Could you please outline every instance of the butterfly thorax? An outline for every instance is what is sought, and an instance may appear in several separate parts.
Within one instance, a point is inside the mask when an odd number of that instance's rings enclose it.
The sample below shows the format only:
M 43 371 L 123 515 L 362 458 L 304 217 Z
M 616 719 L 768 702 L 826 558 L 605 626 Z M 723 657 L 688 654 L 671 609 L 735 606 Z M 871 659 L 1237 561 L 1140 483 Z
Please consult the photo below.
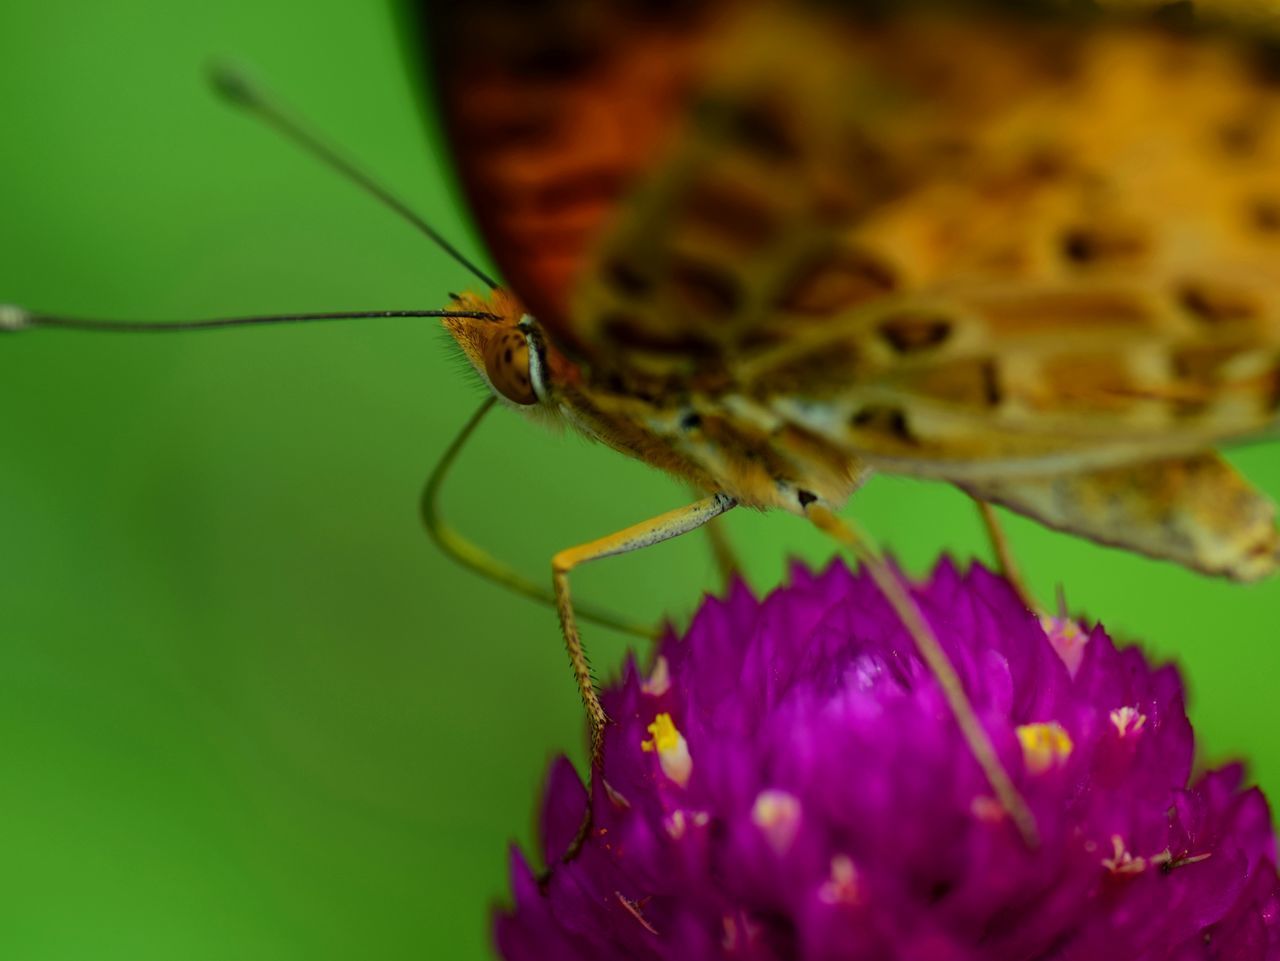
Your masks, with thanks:
M 511 294 L 499 289 L 488 296 L 464 295 L 455 298 L 455 307 L 489 314 L 492 319 L 446 318 L 446 327 L 472 365 L 501 402 L 537 419 L 558 423 L 706 491 L 724 492 L 745 506 L 783 509 L 798 513 L 814 499 L 838 507 L 864 480 L 867 472 L 848 452 L 803 427 L 784 421 L 745 396 L 732 391 L 664 390 L 660 383 L 644 387 L 598 375 L 563 352 Z
M 577 430 L 614 448 L 685 479 L 705 490 L 724 492 L 745 506 L 781 509 L 800 514 L 813 500 L 839 507 L 867 477 L 868 469 L 846 451 L 819 434 L 780 420 L 742 394 L 666 396 L 616 391 L 583 377 L 577 381 L 554 385 L 554 397 L 562 414 Z

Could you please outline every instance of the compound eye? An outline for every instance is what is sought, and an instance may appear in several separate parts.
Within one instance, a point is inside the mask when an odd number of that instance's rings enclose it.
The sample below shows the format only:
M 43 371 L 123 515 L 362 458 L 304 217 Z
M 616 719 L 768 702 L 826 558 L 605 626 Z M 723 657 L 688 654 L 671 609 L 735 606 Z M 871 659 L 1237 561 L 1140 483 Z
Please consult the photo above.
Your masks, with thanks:
M 529 406 L 539 402 L 533 387 L 530 370 L 529 347 L 524 334 L 516 330 L 507 330 L 492 336 L 484 347 L 484 360 L 487 377 L 495 389 L 506 398 L 514 403 Z

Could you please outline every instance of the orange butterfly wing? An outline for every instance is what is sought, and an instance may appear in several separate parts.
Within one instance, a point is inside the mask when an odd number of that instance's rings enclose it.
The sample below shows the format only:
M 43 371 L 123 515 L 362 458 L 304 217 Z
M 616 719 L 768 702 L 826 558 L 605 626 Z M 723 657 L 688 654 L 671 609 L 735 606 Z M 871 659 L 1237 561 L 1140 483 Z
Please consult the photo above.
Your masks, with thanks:
M 1010 18 L 1004 3 L 966 3 L 961 30 L 919 15 L 930 4 L 902 3 L 877 19 L 877 5 L 740 2 L 659 5 L 585 0 L 529 5 L 485 1 L 439 6 L 432 31 L 445 118 L 472 208 L 510 287 L 560 343 L 593 362 L 596 373 L 654 375 L 688 388 L 690 374 L 721 374 L 735 359 L 824 327 L 857 325 L 852 310 L 890 295 L 940 301 L 977 296 L 994 287 L 1002 317 L 985 325 L 1018 335 L 1036 325 L 1037 303 L 1053 306 L 1040 325 L 1136 326 L 1126 317 L 1106 318 L 1095 282 L 1135 288 L 1157 279 L 1140 260 L 1162 223 L 1130 222 L 1123 198 L 1146 180 L 1140 136 L 1110 144 L 1115 128 L 1145 111 L 1193 115 L 1205 134 L 1243 142 L 1275 130 L 1275 93 L 1227 83 L 1187 102 L 1187 84 L 1170 89 L 1180 109 L 1167 111 L 1158 89 L 1104 96 L 1096 144 L 1087 142 L 1092 110 L 1072 106 L 1071 73 L 1101 30 Z M 1275 255 L 1260 237 L 1242 264 L 1239 245 L 1225 252 L 1220 225 L 1198 210 L 1187 213 L 1169 243 L 1202 255 L 1206 270 L 1226 267 L 1275 288 Z M 1250 174 L 1231 174 L 1220 217 L 1280 222 L 1277 167 L 1256 149 Z M 1231 311 L 1243 295 L 1230 277 L 1183 290 L 1193 312 Z M 1144 195 L 1207 190 L 1215 178 L 1173 168 L 1174 179 Z M 1079 304 L 1070 304 L 1044 287 L 1080 287 Z M 1110 297 L 1130 314 L 1145 290 Z M 1053 143 L 1057 110 L 1061 110 L 1067 151 Z M 1151 80 L 1140 72 L 1116 78 L 1123 85 Z M 1173 153 L 1185 145 L 1169 138 L 1154 145 Z M 1174 219 L 1187 198 L 1169 196 Z M 1054 5 L 1025 2 L 1019 13 Z M 817 25 L 805 14 L 823 8 Z
M 623 200 L 652 168 L 678 126 L 689 91 L 695 88 L 701 57 L 720 3 L 654 4 L 567 0 L 547 4 L 481 1 L 429 5 L 428 36 L 446 130 L 458 160 L 459 176 L 484 236 L 508 286 L 564 348 L 582 355 L 587 348 L 568 319 L 570 293 L 592 264 L 592 251 Z
M 1268 45 L 1207 31 L 1167 33 L 1138 18 L 1061 20 L 1053 3 L 725 2 L 645 17 L 646 3 L 477 4 L 437 15 L 435 38 L 446 115 L 473 207 L 510 285 L 561 345 L 587 362 L 588 376 L 624 417 L 641 411 L 624 398 L 699 406 L 766 432 L 797 428 L 885 469 L 962 481 L 1051 523 L 1101 538 L 1113 525 L 1087 502 L 1125 490 L 1143 510 L 1171 501 L 1156 481 L 1266 506 L 1211 457 L 1153 466 L 1146 474 L 1118 465 L 1190 453 L 1273 425 L 1280 393 L 1280 91 Z M 1275 546 L 1268 507 L 1258 513 L 1265 554 Z M 1140 549 L 1174 556 L 1158 538 Z M 1234 528 L 1238 512 L 1207 530 Z M 1183 563 L 1218 569 L 1197 554 Z M 1190 526 L 1207 526 L 1199 508 Z

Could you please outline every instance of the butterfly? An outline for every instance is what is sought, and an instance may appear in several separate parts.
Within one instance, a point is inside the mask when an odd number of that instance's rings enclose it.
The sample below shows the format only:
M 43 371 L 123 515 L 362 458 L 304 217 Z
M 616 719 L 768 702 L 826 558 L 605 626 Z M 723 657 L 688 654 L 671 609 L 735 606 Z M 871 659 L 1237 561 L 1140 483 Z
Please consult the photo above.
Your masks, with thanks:
M 555 556 L 552 594 L 592 729 L 593 781 L 605 725 L 583 648 L 568 576 L 580 564 L 686 533 L 738 505 L 789 511 L 817 524 L 859 553 L 930 663 L 1000 803 L 1030 840 L 1035 827 L 929 627 L 894 574 L 836 512 L 874 471 L 938 479 L 1080 535 L 1246 581 L 1272 573 L 1278 552 L 1272 505 L 1211 451 L 1219 443 L 1268 433 L 1280 395 L 1276 255 L 1280 232 L 1275 56 L 1268 43 L 1230 25 L 1201 27 L 1137 14 L 1088 15 L 1042 3 L 824 3 L 715 0 L 684 5 L 571 0 L 536 6 L 485 1 L 423 7 L 427 47 L 463 183 L 507 286 L 459 297 L 438 315 L 499 403 L 569 427 L 687 481 L 706 495 L 691 505 Z M 459 558 L 531 594 L 538 591 L 436 525 L 436 533 Z M 0 329 L 59 324 L 12 308 L 0 310 Z M 270 113 L 255 93 L 226 82 L 230 97 Z
M 460 177 L 508 288 L 456 298 L 456 306 L 501 320 L 446 319 L 447 327 L 503 404 L 550 418 L 686 481 L 708 495 L 691 505 L 555 557 L 556 603 L 597 748 L 604 726 L 577 630 L 567 576 L 579 564 L 681 534 L 738 505 L 800 514 L 856 548 L 860 539 L 834 514 L 874 471 L 938 479 L 1067 532 L 1244 581 L 1272 574 L 1280 548 L 1272 504 L 1212 450 L 1217 444 L 1271 433 L 1280 401 L 1280 48 L 1240 22 L 1192 22 L 1188 4 L 1101 13 L 1048 3 L 713 2 L 661 5 L 564 1 L 548 5 L 428 5 L 426 36 Z M 998 796 L 1030 836 L 1018 799 L 918 612 L 900 593 L 895 605 L 952 699 L 952 707 Z M 897 581 L 872 564 L 888 594 Z

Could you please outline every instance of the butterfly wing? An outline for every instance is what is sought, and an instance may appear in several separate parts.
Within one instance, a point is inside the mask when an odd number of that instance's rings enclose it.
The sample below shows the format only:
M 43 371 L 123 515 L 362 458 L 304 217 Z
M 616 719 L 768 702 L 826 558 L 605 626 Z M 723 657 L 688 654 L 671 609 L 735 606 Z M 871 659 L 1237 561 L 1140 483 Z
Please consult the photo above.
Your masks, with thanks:
M 1280 210 L 1277 98 L 1261 45 L 1215 34 L 1171 34 L 1143 21 L 1010 16 L 1004 4 L 966 4 L 952 17 L 928 4 L 871 5 L 731 2 L 667 5 L 573 1 L 528 5 L 486 1 L 437 6 L 433 29 L 444 111 L 473 208 L 510 285 L 560 344 L 585 361 L 596 378 L 647 392 L 740 389 L 785 400 L 843 393 L 841 440 L 870 454 L 935 472 L 969 460 L 1041 460 L 1044 450 L 1129 443 L 1190 448 L 1257 429 L 1271 419 Z
M 569 317 L 597 367 L 646 389 L 744 394 L 773 413 L 896 470 L 953 477 L 1080 466 L 1190 451 L 1272 426 L 1280 393 L 1280 97 L 1252 41 L 1223 33 L 1171 33 L 1141 21 L 1070 23 L 923 13 L 841 24 L 772 12 L 742 26 L 659 168 L 627 200 L 572 293 Z
M 587 353 L 568 317 L 569 297 L 584 272 L 594 268 L 593 249 L 623 200 L 656 165 L 682 115 L 684 101 L 696 80 L 723 3 L 657 4 L 571 0 L 529 4 L 478 0 L 466 3 L 427 3 L 423 20 L 447 134 L 458 159 L 459 177 L 490 249 L 509 287 L 566 349 Z
M 665 18 L 645 22 L 631 5 L 602 4 L 595 20 L 582 11 L 515 26 L 475 77 L 459 72 L 444 89 L 469 188 L 503 270 L 558 342 L 575 352 L 591 381 L 620 395 L 673 398 L 769 433 L 799 429 L 880 468 L 950 479 L 1051 524 L 1207 569 L 1253 577 L 1275 563 L 1270 505 L 1203 450 L 1217 441 L 1271 430 L 1280 393 L 1280 101 L 1274 55 L 1266 44 L 1228 30 L 1174 30 L 1140 18 L 1043 17 L 1047 4 L 724 4 L 701 6 L 682 31 Z M 605 56 L 549 56 L 564 35 Z M 644 75 L 640 63 L 662 63 L 659 75 Z
M 1217 454 L 1204 453 L 1182 458 L 1165 459 L 1096 470 L 976 481 L 961 485 L 979 499 L 1000 504 L 1052 527 L 1102 543 L 1173 561 L 1200 572 L 1252 582 L 1275 572 L 1280 541 L 1275 524 L 1275 506 Z

